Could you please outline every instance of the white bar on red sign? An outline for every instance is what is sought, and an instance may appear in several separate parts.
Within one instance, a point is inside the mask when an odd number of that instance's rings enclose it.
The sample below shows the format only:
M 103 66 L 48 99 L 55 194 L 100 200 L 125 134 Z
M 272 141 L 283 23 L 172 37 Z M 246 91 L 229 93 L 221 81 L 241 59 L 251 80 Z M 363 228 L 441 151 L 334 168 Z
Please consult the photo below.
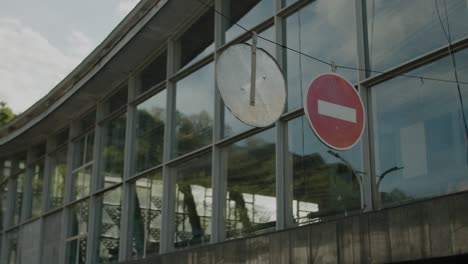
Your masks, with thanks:
M 319 114 L 327 116 L 346 121 L 354 123 L 356 123 L 356 109 L 336 104 L 320 100 L 318 100 L 318 112 Z

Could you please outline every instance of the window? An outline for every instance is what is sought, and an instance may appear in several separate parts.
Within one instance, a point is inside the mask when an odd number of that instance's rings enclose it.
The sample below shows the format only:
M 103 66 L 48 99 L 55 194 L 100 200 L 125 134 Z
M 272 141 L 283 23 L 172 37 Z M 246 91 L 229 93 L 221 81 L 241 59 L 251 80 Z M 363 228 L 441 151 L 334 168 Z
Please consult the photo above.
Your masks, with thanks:
M 274 12 L 274 0 L 238 0 L 234 1 L 230 1 L 230 18 L 238 24 L 247 29 L 251 29 L 258 24 L 273 16 Z M 226 32 L 226 43 L 232 40 L 240 35 L 245 33 L 245 30 L 236 25 L 230 21 L 226 21 L 231 24 L 231 25 Z
M 61 231 L 60 233 L 61 228 L 62 212 L 60 211 L 55 213 L 44 218 L 42 233 L 42 252 L 41 263 L 54 264 L 59 264 L 59 255 L 58 253 L 60 249 L 63 242 L 61 239 Z
M 399 0 L 393 1 L 376 0 L 372 1 L 367 1 L 367 20 L 369 53 L 371 68 L 380 71 L 396 66 L 411 59 L 448 44 L 448 42 L 443 30 L 437 14 L 437 6 L 445 31 L 450 26 L 451 40 L 454 41 L 467 36 L 468 28 L 467 20 L 468 5 L 467 1 L 463 0 L 441 1 L 442 0 L 432 1 L 419 0 L 409 1 Z M 445 16 L 445 6 L 447 10 L 448 17 Z M 446 24 L 448 19 L 449 25 Z
M 70 207 L 70 217 L 68 225 L 68 232 L 66 246 L 67 244 L 67 264 L 84 264 L 86 261 L 86 253 L 87 239 L 88 227 L 89 205 L 89 200 L 84 200 L 77 203 Z
M 139 75 L 140 79 L 140 84 L 138 94 L 144 93 L 144 92 L 156 87 L 157 85 L 166 80 L 166 76 L 167 74 L 166 70 L 167 60 L 167 53 L 165 52 L 156 57 L 149 65 L 148 64 L 145 68 Z
M 212 200 L 211 175 L 211 153 L 204 154 L 180 165 L 175 168 L 176 186 L 175 211 L 175 232 L 174 236 L 175 248 L 179 248 L 188 247 L 201 244 L 209 243 L 211 234 Z
M 468 189 L 467 173 L 468 169 L 467 154 L 467 143 L 464 130 L 462 110 L 456 84 L 438 81 L 413 79 L 402 77 L 397 77 L 372 88 L 374 130 L 376 191 L 383 207 L 391 206 L 413 200 L 437 196 Z M 408 73 L 409 75 L 426 76 L 442 79 L 453 79 L 453 67 L 450 57 L 446 57 Z M 460 81 L 466 82 L 468 59 L 468 51 L 464 50 L 455 54 L 459 71 Z M 463 101 L 468 100 L 467 86 L 462 84 L 461 91 Z M 467 113 L 466 102 L 464 112 Z
M 142 258 L 159 253 L 162 213 L 162 196 L 163 190 L 162 175 L 160 170 L 149 173 L 135 181 L 132 187 L 136 189 L 134 198 L 132 202 L 135 207 L 133 217 L 130 217 L 132 222 L 133 227 L 131 229 L 133 233 L 132 235 L 133 257 L 136 258 Z
M 41 215 L 42 201 L 43 186 L 44 174 L 44 161 L 43 159 L 31 166 L 31 169 L 33 173 L 32 176 L 32 192 L 31 213 L 31 218 L 39 217 Z
M 213 63 L 210 63 L 181 80 L 176 83 L 176 126 L 175 131 L 176 135 L 175 144 L 173 151 L 175 157 L 185 154 L 212 143 L 212 135 L 214 92 L 214 70 Z
M 118 117 L 106 123 L 103 127 L 103 144 L 101 152 L 102 163 L 100 176 L 100 180 L 104 182 L 104 187 L 111 186 L 121 182 L 123 177 L 124 155 L 125 140 L 126 120 L 126 112 Z
M 21 170 L 15 177 L 14 181 L 15 181 L 16 190 L 16 194 L 14 198 L 13 219 L 13 225 L 17 225 L 20 224 L 22 216 L 22 209 L 24 193 L 24 191 L 25 171 Z
M 223 154 L 226 160 L 227 184 L 225 223 L 226 235 L 227 238 L 232 238 L 249 235 L 275 229 L 276 227 L 276 185 L 275 154 L 275 129 L 273 128 L 237 142 L 223 150 Z
M 51 159 L 51 178 L 49 196 L 49 204 L 48 209 L 51 210 L 61 207 L 63 204 L 64 199 L 65 183 L 67 167 L 67 146 L 58 149 L 52 154 L 50 155 Z
M 94 136 L 94 131 L 91 131 L 74 143 L 74 159 L 72 175 L 73 181 L 73 189 L 72 200 L 79 199 L 86 196 L 90 193 L 90 188 L 93 163 Z
M 185 68 L 213 52 L 214 50 L 214 12 L 211 8 L 194 23 L 191 26 L 183 35 L 180 40 L 181 52 L 181 68 Z
M 360 184 L 362 173 L 361 147 L 359 143 L 348 151 L 332 151 L 315 136 L 306 117 L 302 116 L 287 122 L 287 154 L 285 160 L 285 174 L 292 178 L 292 201 L 288 201 L 291 205 L 294 224 L 303 224 L 325 220 L 335 216 L 344 216 L 361 209 L 361 195 Z M 340 159 L 333 155 L 339 154 Z
M 151 168 L 162 163 L 163 159 L 164 136 L 166 107 L 166 91 L 163 90 L 137 106 L 136 111 L 136 139 L 133 153 L 132 155 L 135 160 L 134 171 L 138 173 Z
M 120 224 L 122 204 L 122 196 L 121 189 L 120 187 L 106 192 L 98 198 L 98 204 L 101 209 L 99 223 L 100 221 L 99 238 L 99 255 L 98 262 L 99 264 L 117 262 L 119 253 Z
M 308 5 L 285 19 L 286 35 L 286 46 L 312 56 L 322 58 L 326 60 L 335 61 L 336 64 L 345 66 L 356 67 L 357 63 L 356 30 L 355 5 L 354 1 L 328 0 L 317 0 Z M 290 50 L 285 50 L 287 63 L 286 69 L 288 93 L 287 104 L 287 111 L 292 111 L 301 108 L 304 100 L 304 96 L 312 81 L 318 74 L 331 71 L 330 66 L 324 64 Z M 352 83 L 356 83 L 358 75 L 356 71 L 338 68 L 337 73 L 343 76 Z

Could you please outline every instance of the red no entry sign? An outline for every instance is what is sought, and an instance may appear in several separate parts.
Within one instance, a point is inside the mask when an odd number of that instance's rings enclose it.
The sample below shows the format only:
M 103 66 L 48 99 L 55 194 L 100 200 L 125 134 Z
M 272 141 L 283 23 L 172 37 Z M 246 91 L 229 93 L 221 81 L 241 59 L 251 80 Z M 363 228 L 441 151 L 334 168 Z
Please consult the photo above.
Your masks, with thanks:
M 358 142 L 362 135 L 364 128 L 364 110 L 362 102 L 358 93 L 352 84 L 337 74 L 327 73 L 319 76 L 313 80 L 306 95 L 304 107 L 306 115 L 313 130 L 317 137 L 325 144 L 333 149 L 344 150 L 351 148 Z

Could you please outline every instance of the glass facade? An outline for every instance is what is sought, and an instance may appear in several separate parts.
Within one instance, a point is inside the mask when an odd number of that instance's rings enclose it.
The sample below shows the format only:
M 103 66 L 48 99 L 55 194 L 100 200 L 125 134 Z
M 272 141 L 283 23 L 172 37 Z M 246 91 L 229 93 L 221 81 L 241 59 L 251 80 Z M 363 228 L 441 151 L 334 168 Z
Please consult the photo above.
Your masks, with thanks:
M 94 136 L 94 130 L 85 135 L 80 139 L 74 143 L 74 161 L 72 175 L 73 185 L 73 189 L 72 200 L 79 199 L 88 195 L 90 191 L 91 177 L 93 165 Z
M 97 263 L 113 263 L 118 261 L 119 249 L 119 239 L 121 234 L 120 229 L 120 224 L 122 204 L 122 191 L 120 187 L 106 192 L 98 197 L 98 203 L 100 210 L 99 240 L 98 249 L 99 247 Z
M 152 172 L 136 180 L 132 186 L 135 191 L 132 201 L 134 206 L 134 210 L 132 228 L 132 252 L 134 258 L 140 258 L 159 253 L 160 244 L 162 213 L 162 194 L 163 190 L 162 175 L 161 171 L 159 169 L 158 171 Z
M 133 157 L 135 160 L 135 166 L 134 171 L 137 173 L 147 170 L 162 163 L 163 159 L 164 136 L 166 107 L 166 91 L 163 90 L 137 106 L 136 111 L 135 124 L 136 122 L 136 140 L 134 148 Z
M 276 225 L 276 184 L 275 161 L 275 129 L 271 129 L 243 140 L 239 141 L 228 147 L 224 151 L 223 157 L 226 161 L 227 183 L 225 223 L 226 229 L 226 237 L 231 238 L 248 235 L 275 229 Z
M 67 147 L 62 147 L 54 152 L 51 156 L 52 163 L 51 170 L 51 176 L 49 196 L 49 201 L 48 210 L 52 210 L 61 207 L 64 201 L 65 183 L 67 168 Z
M 58 133 L 48 135 L 47 144 L 42 144 L 40 154 L 34 155 L 35 147 L 25 146 L 21 154 L 1 155 L 0 196 L 0 236 L 4 243 L 1 257 L 9 263 L 16 263 L 28 258 L 28 244 L 20 245 L 22 238 L 41 230 L 42 237 L 40 250 L 31 244 L 31 254 L 38 249 L 43 263 L 86 263 L 87 259 L 99 263 L 112 263 L 129 259 L 136 259 L 226 240 L 268 233 L 280 229 L 320 222 L 468 190 L 467 133 L 465 127 L 468 111 L 461 106 L 468 98 L 468 53 L 466 35 L 467 1 L 458 1 L 367 1 L 367 21 L 356 12 L 356 1 L 324 0 L 309 1 L 283 0 L 283 7 L 276 7 L 274 0 L 240 1 L 220 1 L 233 19 L 223 26 L 216 25 L 216 14 L 212 8 L 201 14 L 168 44 L 157 52 L 151 61 L 145 60 L 128 79 L 128 84 L 118 85 Z M 235 43 L 251 43 L 251 36 L 232 22 L 259 32 L 258 46 L 276 58 L 287 79 L 287 105 L 283 114 L 274 125 L 266 128 L 255 128 L 244 124 L 231 114 L 216 91 L 214 54 Z M 337 72 L 359 88 L 367 107 L 366 125 L 369 133 L 363 141 L 346 151 L 331 150 L 315 136 L 302 110 L 304 95 L 315 76 L 332 71 L 330 67 L 309 57 L 317 57 L 341 66 L 358 67 L 365 72 L 338 67 Z M 450 25 L 457 69 L 447 51 L 447 20 Z M 395 67 L 404 75 L 394 76 L 392 72 L 382 72 Z M 453 80 L 455 69 L 459 78 L 459 88 Z M 355 26 L 364 21 L 368 23 L 362 28 Z M 278 46 L 266 40 L 282 42 Z
M 175 144 L 173 152 L 173 157 L 183 155 L 212 143 L 214 88 L 214 67 L 212 62 L 176 83 L 176 113 Z
M 39 217 L 41 214 L 42 205 L 42 201 L 44 174 L 44 164 L 45 164 L 44 160 L 40 160 L 37 164 L 33 165 L 31 169 L 33 170 L 32 183 L 32 195 L 31 214 L 31 218 Z
M 123 177 L 125 137 L 126 123 L 126 112 L 118 117 L 110 121 L 103 126 L 103 145 L 101 151 L 101 160 L 102 164 L 101 166 L 100 183 L 104 187 L 112 186 L 121 182 Z

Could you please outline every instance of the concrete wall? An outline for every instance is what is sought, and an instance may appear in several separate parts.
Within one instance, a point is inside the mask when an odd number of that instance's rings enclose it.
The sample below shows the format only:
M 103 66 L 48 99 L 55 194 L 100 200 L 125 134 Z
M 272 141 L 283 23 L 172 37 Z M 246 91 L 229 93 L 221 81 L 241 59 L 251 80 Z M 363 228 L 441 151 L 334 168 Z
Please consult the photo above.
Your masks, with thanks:
M 144 260 L 130 261 L 125 263 L 141 264 L 146 263 L 189 263 L 193 264 L 204 263 L 336 263 L 385 263 L 456 255 L 468 253 L 468 192 L 415 203 L 399 207 L 352 216 L 323 223 L 319 223 L 260 236 L 229 241 L 223 243 L 181 251 L 161 256 L 150 257 Z

